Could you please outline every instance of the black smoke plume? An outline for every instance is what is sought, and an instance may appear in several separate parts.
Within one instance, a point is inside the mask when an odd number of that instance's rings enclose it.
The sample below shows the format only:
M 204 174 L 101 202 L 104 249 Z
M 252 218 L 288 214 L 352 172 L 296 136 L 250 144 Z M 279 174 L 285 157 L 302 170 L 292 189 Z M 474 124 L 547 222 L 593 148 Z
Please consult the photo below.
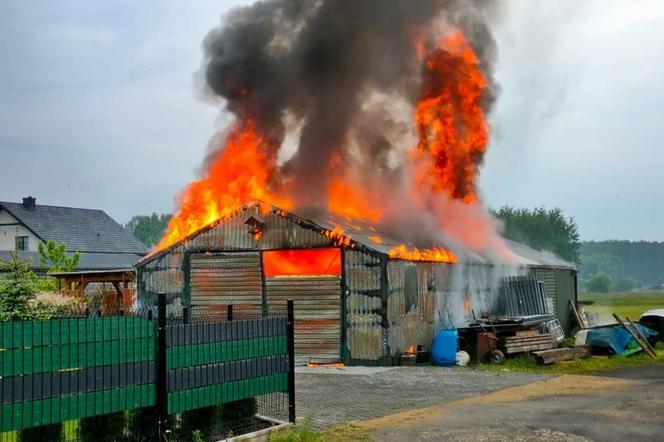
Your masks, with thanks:
M 297 151 L 281 168 L 279 177 L 291 177 L 291 190 L 297 193 L 299 203 L 316 205 L 325 193 L 327 169 L 333 154 L 344 160 L 350 156 L 350 146 L 359 145 L 376 169 L 389 168 L 387 154 L 397 147 L 391 134 L 410 130 L 391 116 L 392 97 L 413 104 L 418 98 L 421 68 L 414 41 L 419 38 L 434 41 L 452 27 L 462 28 L 479 57 L 490 87 L 483 101 L 486 111 L 490 110 L 495 89 L 492 66 L 495 58 L 495 45 L 486 20 L 495 10 L 496 1 L 446 0 L 266 0 L 230 11 L 221 26 L 209 32 L 204 41 L 205 60 L 203 68 L 208 91 L 225 99 L 228 110 L 241 120 L 251 118 L 276 152 L 290 129 L 285 121 L 295 121 L 300 128 Z M 375 95 L 383 97 L 367 112 L 365 104 Z

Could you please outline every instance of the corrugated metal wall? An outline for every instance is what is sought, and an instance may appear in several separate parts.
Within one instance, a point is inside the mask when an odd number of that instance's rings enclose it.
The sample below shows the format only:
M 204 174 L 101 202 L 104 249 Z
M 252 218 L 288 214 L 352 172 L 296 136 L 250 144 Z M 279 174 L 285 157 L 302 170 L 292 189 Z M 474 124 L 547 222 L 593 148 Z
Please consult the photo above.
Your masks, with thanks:
M 387 330 L 382 326 L 384 312 L 383 295 L 381 283 L 381 269 L 383 264 L 379 258 L 366 253 L 352 250 L 344 250 L 345 274 L 346 294 L 345 292 L 346 320 L 344 326 L 346 330 L 348 359 L 371 361 L 377 361 L 387 354 Z
M 341 279 L 337 276 L 287 276 L 265 278 L 268 308 L 283 309 L 288 299 L 293 299 L 294 303 L 295 325 L 295 353 L 300 363 L 315 362 L 337 362 L 340 357 L 341 340 L 340 325 Z
M 530 271 L 538 280 L 544 283 L 545 294 L 547 299 L 547 307 L 552 308 L 551 312 L 558 317 L 557 292 L 556 270 L 544 268 L 535 268 Z
M 223 304 L 248 305 L 259 307 L 262 305 L 262 270 L 259 252 L 236 252 L 232 253 L 191 254 L 189 272 L 191 304 L 192 308 Z
M 449 290 L 449 273 L 451 266 L 447 264 L 423 262 L 416 263 L 396 260 L 389 260 L 387 267 L 387 278 L 389 286 L 389 295 L 387 301 L 387 317 L 389 322 L 388 335 L 388 342 L 391 355 L 403 353 L 409 349 L 415 349 L 419 347 L 426 351 L 430 349 L 433 334 L 435 327 L 434 322 L 439 306 L 444 309 L 450 295 Z

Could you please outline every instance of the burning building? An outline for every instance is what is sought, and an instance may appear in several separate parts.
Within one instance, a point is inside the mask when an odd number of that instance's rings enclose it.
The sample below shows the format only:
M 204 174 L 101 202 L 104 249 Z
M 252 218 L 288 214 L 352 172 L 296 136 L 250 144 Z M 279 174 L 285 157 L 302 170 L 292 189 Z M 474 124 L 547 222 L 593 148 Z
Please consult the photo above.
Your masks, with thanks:
M 342 362 L 346 364 L 392 364 L 398 356 L 414 348 L 429 351 L 439 314 L 450 312 L 460 326 L 468 321 L 471 307 L 478 314 L 491 311 L 495 306 L 500 279 L 507 275 L 530 273 L 545 283 L 546 293 L 553 312 L 557 311 L 564 327 L 569 327 L 568 302 L 575 299 L 576 270 L 573 265 L 516 243 L 507 243 L 514 254 L 516 265 L 495 265 L 476 254 L 459 264 L 454 253 L 442 248 L 402 257 L 394 250 L 403 246 L 392 238 L 363 225 L 322 218 L 314 221 L 256 200 L 141 261 L 138 266 L 139 303 L 153 305 L 159 292 L 168 294 L 170 314 L 182 315 L 182 307 L 204 310 L 228 304 L 257 311 L 283 308 L 287 298 L 294 300 L 296 321 L 295 350 L 301 360 L 317 362 Z
M 477 180 L 490 137 L 489 115 L 498 90 L 493 74 L 496 49 L 489 24 L 502 3 L 479 0 L 409 0 L 341 2 L 329 0 L 267 0 L 234 10 L 204 39 L 203 89 L 212 102 L 222 104 L 234 120 L 213 139 L 200 178 L 190 183 L 176 199 L 177 209 L 158 248 L 138 264 L 139 303 L 153 305 L 156 292 L 168 293 L 171 313 L 180 314 L 181 309 L 230 304 L 270 309 L 293 297 L 296 308 L 296 352 L 306 358 L 368 364 L 390 363 L 397 353 L 429 348 L 437 317 L 449 313 L 458 321 L 467 320 L 471 309 L 479 313 L 492 309 L 503 277 L 531 272 L 546 283 L 547 293 L 564 326 L 568 326 L 566 302 L 575 296 L 574 266 L 547 255 L 501 239 L 498 222 L 482 206 Z

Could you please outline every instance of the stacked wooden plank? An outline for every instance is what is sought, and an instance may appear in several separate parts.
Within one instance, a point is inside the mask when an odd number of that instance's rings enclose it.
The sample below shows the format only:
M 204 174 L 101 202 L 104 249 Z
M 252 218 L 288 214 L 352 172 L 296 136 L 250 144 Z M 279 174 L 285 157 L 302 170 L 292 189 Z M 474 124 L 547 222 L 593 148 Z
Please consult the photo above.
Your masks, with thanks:
M 512 354 L 523 353 L 554 348 L 557 344 L 551 334 L 547 333 L 545 334 L 533 334 L 525 336 L 521 335 L 505 337 L 500 339 L 500 343 L 506 354 Z
M 584 346 L 577 347 L 566 347 L 533 352 L 539 364 L 550 364 L 561 361 L 570 360 L 577 358 L 582 358 L 587 357 L 591 354 L 590 347 Z

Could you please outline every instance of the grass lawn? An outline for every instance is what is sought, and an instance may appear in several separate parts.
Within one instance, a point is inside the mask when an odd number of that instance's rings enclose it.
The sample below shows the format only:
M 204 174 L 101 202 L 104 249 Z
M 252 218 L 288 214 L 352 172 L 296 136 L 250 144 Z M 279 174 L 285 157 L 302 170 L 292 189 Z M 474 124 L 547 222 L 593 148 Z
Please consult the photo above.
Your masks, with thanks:
M 581 307 L 590 312 L 599 313 L 601 322 L 615 322 L 612 317 L 613 312 L 617 314 L 622 318 L 627 317 L 636 322 L 642 313 L 650 309 L 659 308 L 664 308 L 664 292 L 635 292 L 619 293 L 603 293 L 579 294 L 578 301 L 593 301 L 593 305 L 582 305 Z
M 511 372 L 531 372 L 553 374 L 570 374 L 591 375 L 600 372 L 640 366 L 656 362 L 659 363 L 664 363 L 664 343 L 659 342 L 656 347 L 657 359 L 651 359 L 642 352 L 629 356 L 591 356 L 587 358 L 582 358 L 546 365 L 540 365 L 536 362 L 535 357 L 529 354 L 509 358 L 501 365 L 488 365 L 482 364 L 477 367 L 482 370 L 499 371 L 507 370 Z

